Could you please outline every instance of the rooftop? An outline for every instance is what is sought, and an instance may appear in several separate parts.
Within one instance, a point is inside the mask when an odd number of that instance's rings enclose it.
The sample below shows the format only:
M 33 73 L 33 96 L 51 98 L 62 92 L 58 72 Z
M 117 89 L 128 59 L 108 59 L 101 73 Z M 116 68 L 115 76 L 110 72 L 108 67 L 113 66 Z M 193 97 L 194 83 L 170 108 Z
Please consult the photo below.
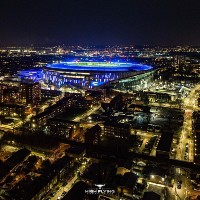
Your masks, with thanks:
M 169 132 L 163 132 L 161 136 L 160 140 L 157 147 L 157 151 L 162 151 L 169 152 L 170 150 L 173 137 L 173 133 Z

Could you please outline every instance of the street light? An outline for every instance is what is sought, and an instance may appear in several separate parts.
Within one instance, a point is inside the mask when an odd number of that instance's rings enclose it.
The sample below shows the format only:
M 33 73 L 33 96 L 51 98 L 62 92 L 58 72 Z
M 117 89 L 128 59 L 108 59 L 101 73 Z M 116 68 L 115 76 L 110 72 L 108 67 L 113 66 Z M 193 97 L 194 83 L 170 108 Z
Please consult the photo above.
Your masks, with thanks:
M 15 125 L 13 121 L 12 123 L 13 131 L 13 135 L 14 133 L 14 125 Z

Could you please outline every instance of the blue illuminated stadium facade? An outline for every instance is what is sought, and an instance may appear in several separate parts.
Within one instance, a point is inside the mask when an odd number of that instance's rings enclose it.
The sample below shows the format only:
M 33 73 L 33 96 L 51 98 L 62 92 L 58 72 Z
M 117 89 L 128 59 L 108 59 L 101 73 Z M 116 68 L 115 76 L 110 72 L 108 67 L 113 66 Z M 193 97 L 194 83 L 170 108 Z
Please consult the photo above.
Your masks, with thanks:
M 30 79 L 34 82 L 38 82 L 42 80 L 42 69 L 30 69 L 28 70 L 23 70 L 18 73 L 18 75 L 22 80 L 26 79 Z
M 88 88 L 92 88 L 114 80 L 119 79 L 125 78 L 133 76 L 139 72 L 137 71 L 146 71 L 151 69 L 153 67 L 146 65 L 131 63 L 109 62 L 61 62 L 63 63 L 50 64 L 46 66 L 43 70 L 43 82 L 49 85 L 54 85 L 60 87 L 64 85 L 69 84 L 87 89 Z

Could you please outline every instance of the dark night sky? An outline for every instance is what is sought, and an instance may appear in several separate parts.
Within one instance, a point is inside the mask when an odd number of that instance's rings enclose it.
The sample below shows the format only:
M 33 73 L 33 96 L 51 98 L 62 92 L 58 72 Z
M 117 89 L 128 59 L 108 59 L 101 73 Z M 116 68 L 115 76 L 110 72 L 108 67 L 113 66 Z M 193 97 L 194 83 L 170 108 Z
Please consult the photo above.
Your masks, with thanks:
M 200 45 L 200 0 L 0 0 L 0 45 L 20 45 L 41 44 L 45 45 L 62 44 L 76 45 L 79 44 L 100 45 L 111 44 L 140 44 L 183 45 L 187 44 L 192 45 Z

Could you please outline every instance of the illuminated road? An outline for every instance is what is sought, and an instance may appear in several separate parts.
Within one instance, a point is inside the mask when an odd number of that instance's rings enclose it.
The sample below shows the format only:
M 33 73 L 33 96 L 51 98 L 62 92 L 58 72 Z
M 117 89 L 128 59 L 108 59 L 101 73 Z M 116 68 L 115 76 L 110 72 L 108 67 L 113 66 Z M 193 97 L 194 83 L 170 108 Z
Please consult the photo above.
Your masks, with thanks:
M 198 108 L 196 105 L 196 101 L 197 99 L 196 94 L 196 90 L 198 90 L 200 89 L 200 85 L 198 84 L 192 89 L 190 93 L 184 100 L 183 109 L 185 110 L 184 117 L 184 121 L 181 134 L 180 137 L 179 143 L 177 147 L 177 150 L 176 159 L 180 160 L 184 160 L 192 162 L 194 161 L 194 140 L 192 130 L 192 115 L 195 110 L 198 110 Z
M 94 113 L 99 109 L 101 108 L 101 105 L 97 105 L 99 106 L 96 106 L 92 108 L 88 111 L 80 116 L 76 117 L 73 121 L 78 122 L 82 119 Z
M 147 192 L 148 191 L 152 191 L 160 195 L 162 197 L 159 199 L 164 200 L 175 200 L 175 194 L 173 190 L 169 187 L 165 186 L 164 185 L 151 182 L 148 182 Z M 167 192 L 164 192 L 165 191 Z
M 19 150 L 19 147 L 17 147 L 9 145 L 3 145 L 1 149 L 2 150 L 6 152 L 15 152 Z
M 15 142 L 13 141 L 12 140 L 12 145 L 4 145 L 2 148 L 3 151 L 8 152 L 13 152 L 18 150 L 23 147 L 15 146 Z M 37 151 L 32 148 L 28 147 L 30 146 L 25 146 L 26 148 L 30 150 L 32 155 L 35 155 L 43 159 L 44 161 L 46 158 L 45 154 Z
M 178 146 L 177 151 L 176 159 L 189 161 L 192 162 L 193 162 L 194 158 L 194 142 L 192 138 L 192 115 L 193 111 L 191 110 L 185 110 L 184 119 L 182 130 Z
M 65 181 L 68 183 L 65 186 L 61 187 L 59 191 L 57 192 L 55 196 L 50 199 L 55 200 L 59 199 L 59 198 L 63 192 L 67 192 L 73 187 L 74 183 L 76 183 L 79 179 L 78 175 L 77 174 L 76 172 L 75 175 L 68 181 L 69 180 Z M 85 163 L 83 161 L 82 165 L 78 168 L 78 170 L 80 173 L 81 175 L 92 163 L 91 161 L 89 165 L 88 163 L 91 159 L 89 157 Z
M 197 195 L 200 193 L 195 191 L 194 191 L 192 187 L 190 177 L 188 176 L 188 172 L 182 169 L 178 168 L 176 168 L 176 171 L 175 182 L 172 190 L 175 192 L 176 196 L 176 200 L 181 200 L 179 199 L 183 200 L 190 199 L 193 199 L 189 197 Z M 177 184 L 180 180 L 182 181 L 181 188 L 179 189 L 177 188 Z
M 141 152 L 145 149 L 145 145 L 147 144 L 147 141 L 148 143 L 151 137 L 145 137 L 143 141 L 141 146 L 140 147 L 138 151 L 138 153 L 143 153 Z
M 142 141 L 143 140 L 141 145 L 138 150 L 139 153 L 143 153 L 142 152 L 145 148 L 146 143 L 149 142 L 150 139 L 154 136 L 158 136 L 158 134 L 153 132 L 138 130 L 136 131 L 136 135 L 141 137 Z M 152 156 L 156 156 L 156 148 L 155 144 L 154 144 L 150 154 Z M 132 130 L 132 134 L 134 134 L 134 131 L 136 130 Z

